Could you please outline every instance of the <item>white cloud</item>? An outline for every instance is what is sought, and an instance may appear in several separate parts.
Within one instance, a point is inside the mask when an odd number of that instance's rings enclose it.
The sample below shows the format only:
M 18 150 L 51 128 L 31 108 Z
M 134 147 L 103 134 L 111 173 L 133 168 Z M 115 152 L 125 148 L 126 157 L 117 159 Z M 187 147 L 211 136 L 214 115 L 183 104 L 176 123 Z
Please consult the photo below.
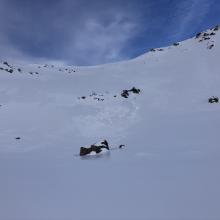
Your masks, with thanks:
M 176 27 L 175 36 L 178 37 L 183 35 L 183 34 L 186 30 L 192 28 L 189 26 L 194 25 L 199 25 L 203 20 L 209 11 L 212 4 L 212 1 L 208 0 L 187 0 L 180 4 L 179 5 L 176 12 L 179 18 L 178 19 L 179 23 L 177 29 Z
M 83 60 L 88 59 L 88 63 L 105 63 L 127 58 L 127 56 L 121 52 L 126 44 L 128 40 L 135 36 L 138 31 L 138 24 L 132 21 L 132 19 L 127 19 L 127 16 L 120 15 L 116 15 L 109 24 L 103 24 L 101 20 L 93 18 L 88 19 L 84 24 L 78 32 L 74 32 L 73 40 L 68 46 L 65 52 L 77 63 L 83 62 Z

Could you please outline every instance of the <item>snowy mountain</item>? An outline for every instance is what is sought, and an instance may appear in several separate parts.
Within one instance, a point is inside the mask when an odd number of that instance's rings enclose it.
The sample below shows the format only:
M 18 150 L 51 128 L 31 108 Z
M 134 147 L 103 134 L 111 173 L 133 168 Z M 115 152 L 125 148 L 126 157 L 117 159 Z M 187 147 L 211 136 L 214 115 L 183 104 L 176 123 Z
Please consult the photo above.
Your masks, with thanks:
M 0 219 L 29 219 L 141 219 L 220 219 L 219 205 L 220 189 L 219 159 L 220 103 L 208 103 L 209 97 L 220 96 L 220 27 L 218 26 L 202 33 L 198 33 L 196 37 L 167 47 L 154 49 L 141 56 L 129 61 L 90 67 L 79 67 L 31 64 L 27 65 L 5 61 L 0 62 L 0 172 L 1 176 L 0 193 Z M 83 157 L 79 156 L 80 147 L 87 146 L 104 139 L 108 140 L 110 151 L 106 154 Z M 124 90 L 129 90 L 134 87 L 140 89 L 140 93 L 130 92 L 126 98 L 122 95 Z M 122 144 L 126 146 L 121 149 L 117 147 Z

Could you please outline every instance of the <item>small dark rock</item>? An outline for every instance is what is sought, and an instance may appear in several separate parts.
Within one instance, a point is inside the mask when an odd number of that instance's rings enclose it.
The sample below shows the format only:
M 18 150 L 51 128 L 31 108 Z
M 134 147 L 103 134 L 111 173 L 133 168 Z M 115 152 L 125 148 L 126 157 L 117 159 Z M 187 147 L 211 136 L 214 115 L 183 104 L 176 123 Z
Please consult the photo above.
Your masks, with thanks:
M 108 146 L 108 151 L 109 149 L 109 145 L 107 141 L 108 140 L 105 140 L 100 143 L 106 146 L 107 148 Z
M 136 94 L 139 94 L 140 93 L 140 89 L 137 89 L 134 87 L 128 91 L 132 92 Z
M 178 43 L 174 43 L 173 46 L 178 46 L 180 44 Z
M 200 32 L 196 34 L 196 38 L 199 38 L 200 37 L 202 33 Z
M 208 101 L 210 103 L 218 103 L 219 102 L 219 98 L 215 96 L 213 96 L 209 98 Z
M 210 40 L 212 38 L 208 37 L 205 37 L 202 39 L 206 40 Z
M 21 72 L 21 69 L 19 68 L 16 70 L 19 72 Z
M 129 95 L 128 90 L 123 90 L 121 94 L 122 97 L 127 98 L 128 98 Z
M 157 50 L 153 48 L 149 50 L 152 52 L 155 52 Z
M 90 154 L 91 152 L 95 152 L 97 154 L 101 152 L 103 148 L 108 149 L 106 150 L 110 150 L 109 147 L 108 142 L 105 140 L 103 141 L 99 144 L 98 145 L 94 144 L 89 147 L 81 147 L 80 150 L 80 156 L 84 156 Z
M 211 36 L 216 35 L 213 31 L 212 33 L 210 33 Z
M 18 140 L 22 139 L 19 137 L 14 138 L 17 140 Z
M 119 149 L 121 149 L 125 147 L 125 145 L 119 145 Z
M 204 33 L 203 36 L 205 37 L 210 35 L 208 33 Z
M 9 62 L 4 61 L 3 64 L 9 67 L 10 67 L 8 63 Z
M 81 99 L 86 99 L 86 97 L 84 96 L 82 96 Z
M 214 47 L 214 44 L 211 45 L 206 48 L 211 49 Z
M 212 30 L 217 31 L 218 31 L 220 26 L 218 25 Z

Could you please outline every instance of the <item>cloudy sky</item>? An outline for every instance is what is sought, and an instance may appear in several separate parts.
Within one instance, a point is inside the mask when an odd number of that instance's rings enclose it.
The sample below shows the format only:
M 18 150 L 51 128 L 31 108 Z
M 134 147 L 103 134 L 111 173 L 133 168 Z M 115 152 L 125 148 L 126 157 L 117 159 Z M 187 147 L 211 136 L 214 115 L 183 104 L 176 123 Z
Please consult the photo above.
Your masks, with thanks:
M 151 48 L 165 46 L 177 41 L 180 41 L 193 36 L 197 32 L 211 27 L 220 24 L 220 0 L 0 0 L 0 59 L 14 59 L 32 62 L 40 61 L 59 62 L 71 65 L 92 65 L 111 62 L 133 58 L 144 53 Z

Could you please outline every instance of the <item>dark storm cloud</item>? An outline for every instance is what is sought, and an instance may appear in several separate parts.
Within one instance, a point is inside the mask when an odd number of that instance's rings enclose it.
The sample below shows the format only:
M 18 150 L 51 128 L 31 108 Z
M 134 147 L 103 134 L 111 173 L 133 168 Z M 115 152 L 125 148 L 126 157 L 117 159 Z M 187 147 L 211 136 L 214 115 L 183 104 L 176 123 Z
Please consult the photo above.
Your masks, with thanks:
M 113 0 L 109 1 L 105 0 L 34 0 L 0 0 L 0 58 L 9 57 L 11 58 L 31 60 L 40 60 L 62 61 L 70 64 L 87 65 L 110 62 L 119 60 L 129 58 L 142 53 L 150 47 L 166 44 L 170 41 L 179 39 L 184 37 L 188 31 L 193 32 L 200 26 L 209 12 L 214 0 L 188 0 L 184 1 L 168 0 L 138 0 L 134 1 L 130 0 Z M 197 25 L 196 28 L 192 28 L 193 25 Z

